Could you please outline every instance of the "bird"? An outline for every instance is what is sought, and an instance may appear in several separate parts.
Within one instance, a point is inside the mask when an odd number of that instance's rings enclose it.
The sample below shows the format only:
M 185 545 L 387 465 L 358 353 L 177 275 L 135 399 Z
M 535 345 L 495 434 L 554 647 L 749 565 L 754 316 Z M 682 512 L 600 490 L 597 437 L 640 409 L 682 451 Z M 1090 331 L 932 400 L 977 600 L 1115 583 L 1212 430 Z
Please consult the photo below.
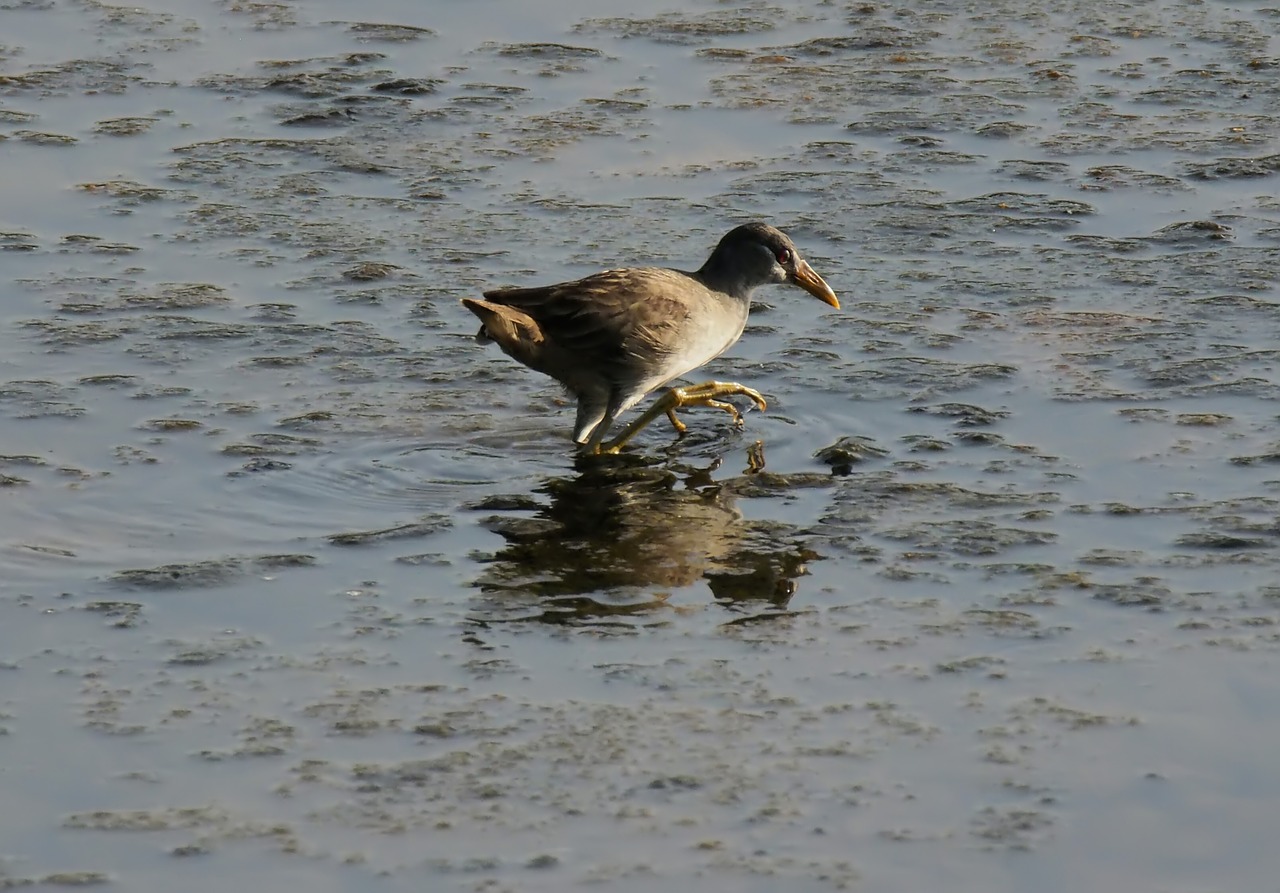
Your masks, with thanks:
M 483 344 L 494 342 L 512 359 L 559 382 L 578 401 L 573 440 L 586 453 L 616 453 L 651 421 L 665 414 L 680 435 L 687 429 L 675 411 L 689 406 L 707 406 L 728 412 L 740 428 L 743 416 L 724 396 L 747 396 L 762 410 L 767 406 L 761 393 L 736 382 L 712 381 L 670 389 L 614 439 L 604 440 L 619 416 L 652 392 L 717 358 L 740 339 L 747 321 L 753 293 L 764 284 L 793 284 L 833 308 L 841 306 L 834 291 L 805 260 L 787 234 L 761 221 L 735 227 L 722 237 L 704 264 L 696 272 L 656 267 L 611 269 L 570 282 L 534 287 L 507 287 L 483 292 L 483 299 L 463 298 L 461 303 L 482 321 L 475 340 Z

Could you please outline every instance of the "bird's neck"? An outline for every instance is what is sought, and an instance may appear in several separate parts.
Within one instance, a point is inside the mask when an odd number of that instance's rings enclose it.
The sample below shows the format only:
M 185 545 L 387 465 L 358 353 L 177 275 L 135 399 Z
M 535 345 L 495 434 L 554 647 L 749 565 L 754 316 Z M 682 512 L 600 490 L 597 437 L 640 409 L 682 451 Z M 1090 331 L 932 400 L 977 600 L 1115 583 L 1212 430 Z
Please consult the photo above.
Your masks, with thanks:
M 710 289 L 727 294 L 745 303 L 750 303 L 751 296 L 760 283 L 744 273 L 741 267 L 725 262 L 718 252 L 714 252 L 696 273 L 697 278 Z

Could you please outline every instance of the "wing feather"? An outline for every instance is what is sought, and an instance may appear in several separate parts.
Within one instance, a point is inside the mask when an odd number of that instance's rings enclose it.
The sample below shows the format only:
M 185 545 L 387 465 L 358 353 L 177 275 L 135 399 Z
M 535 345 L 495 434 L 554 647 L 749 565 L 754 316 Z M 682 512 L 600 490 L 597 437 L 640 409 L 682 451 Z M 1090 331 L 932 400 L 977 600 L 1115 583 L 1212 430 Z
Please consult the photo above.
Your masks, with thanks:
M 579 356 L 585 364 L 640 370 L 651 369 L 678 348 L 679 332 L 689 319 L 691 303 L 708 290 L 697 279 L 680 271 L 655 268 L 609 270 L 576 281 L 542 287 L 497 289 L 485 293 L 486 300 L 516 308 L 534 320 L 547 338 L 564 350 Z

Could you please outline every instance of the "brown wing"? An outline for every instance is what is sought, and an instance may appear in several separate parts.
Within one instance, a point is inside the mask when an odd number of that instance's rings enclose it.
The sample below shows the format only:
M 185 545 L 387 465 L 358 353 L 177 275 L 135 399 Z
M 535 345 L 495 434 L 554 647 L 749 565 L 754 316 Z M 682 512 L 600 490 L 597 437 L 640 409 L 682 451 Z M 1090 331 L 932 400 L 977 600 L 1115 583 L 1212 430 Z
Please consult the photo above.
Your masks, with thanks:
M 642 368 L 654 365 L 671 353 L 679 330 L 689 316 L 690 300 L 706 288 L 687 274 L 657 267 L 605 271 L 580 280 L 542 287 L 500 289 L 484 293 L 487 300 L 515 308 L 533 318 L 546 337 L 565 350 L 596 363 Z

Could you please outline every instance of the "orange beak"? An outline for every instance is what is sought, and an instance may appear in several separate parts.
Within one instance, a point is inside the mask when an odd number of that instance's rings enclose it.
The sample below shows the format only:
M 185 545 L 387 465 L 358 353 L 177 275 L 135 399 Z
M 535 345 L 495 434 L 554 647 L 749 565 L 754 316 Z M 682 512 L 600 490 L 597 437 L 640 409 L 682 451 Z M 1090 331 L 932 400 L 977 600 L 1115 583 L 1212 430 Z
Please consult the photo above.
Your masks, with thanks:
M 815 297 L 838 310 L 840 306 L 836 295 L 827 283 L 813 269 L 807 262 L 802 259 L 798 262 L 793 282 Z

